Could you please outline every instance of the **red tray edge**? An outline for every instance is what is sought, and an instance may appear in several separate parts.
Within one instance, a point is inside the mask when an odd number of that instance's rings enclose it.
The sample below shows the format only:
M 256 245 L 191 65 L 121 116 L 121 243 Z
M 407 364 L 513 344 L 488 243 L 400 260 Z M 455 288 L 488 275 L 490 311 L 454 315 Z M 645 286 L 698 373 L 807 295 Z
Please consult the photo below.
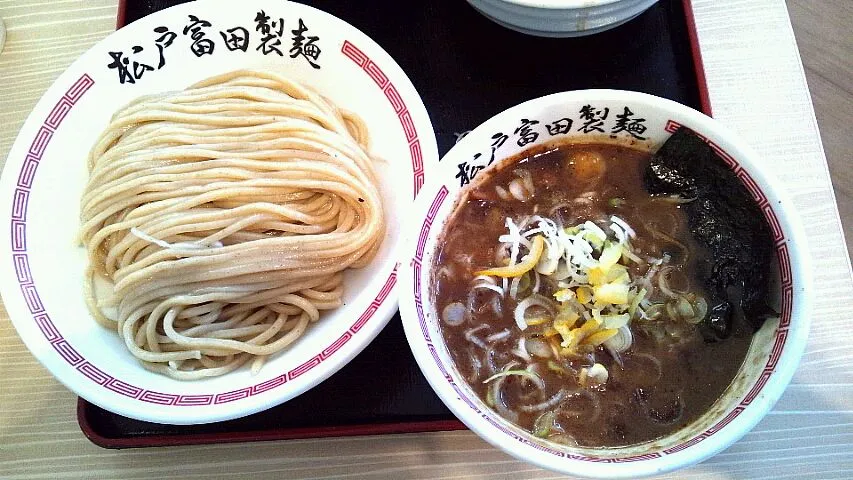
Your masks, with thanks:
M 110 449 L 137 448 L 159 446 L 193 445 L 244 442 L 356 436 L 415 433 L 462 430 L 467 428 L 461 421 L 453 420 L 404 422 L 323 427 L 312 427 L 277 429 L 261 431 L 229 432 L 208 434 L 162 435 L 147 437 L 119 438 L 109 438 L 96 433 L 85 414 L 86 402 L 82 399 L 78 399 L 77 414 L 78 423 L 83 433 L 93 444 Z M 713 116 L 691 0 L 682 0 L 684 7 L 687 31 L 694 62 L 694 67 L 702 112 L 709 116 Z M 117 30 L 126 24 L 126 0 L 119 0 L 116 25 Z
M 87 402 L 78 398 L 77 413 L 78 423 L 84 435 L 94 444 L 104 448 L 115 449 L 187 445 L 194 445 L 301 439 L 415 433 L 463 430 L 467 428 L 461 421 L 452 420 L 403 422 L 320 427 L 283 428 L 259 431 L 208 433 L 177 435 L 159 435 L 147 437 L 113 438 L 102 436 L 93 429 L 86 414 Z
M 126 25 L 126 0 L 119 0 L 117 8 L 116 25 L 116 31 Z
M 713 116 L 713 114 L 702 57 L 692 4 L 692 0 L 682 0 L 687 28 L 687 32 L 694 61 L 694 68 L 700 99 L 701 111 L 709 116 Z M 116 29 L 120 29 L 126 25 L 126 0 L 119 0 L 117 10 L 116 25 Z
M 692 0 L 682 0 L 687 26 L 687 32 L 694 62 L 694 68 L 700 100 L 701 111 L 710 117 L 713 113 L 709 94 L 702 55 L 697 32 L 694 13 L 692 5 Z

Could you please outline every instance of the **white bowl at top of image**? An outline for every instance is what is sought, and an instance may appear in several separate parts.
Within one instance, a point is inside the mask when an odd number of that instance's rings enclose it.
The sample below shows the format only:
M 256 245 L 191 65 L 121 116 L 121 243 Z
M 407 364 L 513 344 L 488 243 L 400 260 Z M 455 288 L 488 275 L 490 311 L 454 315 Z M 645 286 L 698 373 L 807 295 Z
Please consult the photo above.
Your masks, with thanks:
M 810 270 L 803 231 L 793 207 L 767 164 L 740 139 L 715 120 L 675 102 L 640 93 L 609 90 L 587 90 L 555 94 L 532 100 L 504 111 L 474 129 L 443 158 L 436 176 L 426 184 L 415 204 L 414 214 L 405 229 L 407 251 L 401 260 L 400 309 L 409 344 L 420 367 L 433 389 L 458 418 L 484 439 L 513 456 L 548 469 L 574 475 L 602 478 L 633 478 L 667 472 L 702 461 L 730 445 L 752 428 L 773 406 L 792 377 L 804 349 L 810 322 Z M 454 366 L 439 327 L 431 292 L 432 264 L 442 231 L 469 177 L 485 174 L 499 162 L 531 147 L 564 139 L 584 142 L 582 109 L 602 120 L 594 125 L 618 140 L 635 135 L 643 137 L 653 152 L 680 126 L 686 126 L 705 137 L 723 157 L 759 203 L 770 224 L 780 269 L 774 281 L 781 285 L 779 297 L 774 299 L 781 313 L 780 318 L 766 321 L 761 329 L 755 333 L 747 357 L 729 388 L 710 410 L 683 429 L 659 439 L 628 447 L 602 448 L 568 447 L 543 440 L 509 423 L 480 400 Z M 495 135 L 505 133 L 510 137 L 497 149 L 493 166 L 487 168 Z M 631 132 L 617 127 L 616 116 L 636 120 Z
M 8 156 L 0 183 L 0 222 L 5 233 L 0 238 L 0 292 L 11 320 L 25 345 L 55 377 L 82 398 L 112 412 L 136 419 L 169 424 L 193 424 L 233 419 L 275 406 L 308 390 L 340 369 L 371 342 L 397 310 L 395 283 L 401 238 L 398 226 L 421 185 L 439 161 L 434 133 L 421 99 L 403 71 L 381 47 L 351 25 L 317 9 L 297 3 L 260 0 L 203 0 L 172 7 L 138 20 L 103 39 L 71 65 L 44 95 L 22 128 Z M 117 333 L 98 325 L 84 304 L 85 249 L 78 243 L 80 200 L 87 178 L 87 154 L 116 109 L 143 95 L 180 90 L 205 78 L 243 68 L 268 68 L 306 84 L 336 104 L 361 116 L 367 125 L 385 207 L 387 229 L 381 247 L 368 266 L 345 272 L 343 306 L 323 313 L 291 347 L 270 357 L 255 376 L 247 366 L 222 376 L 185 382 L 146 370 L 128 350 Z M 304 33 L 302 50 L 295 49 L 294 31 Z M 265 21 L 272 37 L 263 37 L 257 22 Z
M 467 0 L 470 4 L 482 14 L 499 24 L 511 29 L 531 35 L 550 37 L 571 37 L 595 34 L 618 26 L 634 18 L 652 6 L 658 0 Z

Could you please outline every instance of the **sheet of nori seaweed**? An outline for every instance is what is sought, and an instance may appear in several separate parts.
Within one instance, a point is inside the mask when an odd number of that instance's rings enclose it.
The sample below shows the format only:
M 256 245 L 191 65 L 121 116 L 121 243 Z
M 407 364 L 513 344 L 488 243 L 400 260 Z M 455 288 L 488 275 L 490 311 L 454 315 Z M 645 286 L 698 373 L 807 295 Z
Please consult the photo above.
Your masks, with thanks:
M 773 256 L 773 243 L 769 227 L 762 212 L 750 193 L 715 151 L 693 131 L 682 127 L 654 154 L 644 174 L 645 189 L 651 194 L 674 195 L 695 200 L 681 205 L 687 216 L 691 234 L 699 245 L 707 249 L 707 253 L 697 266 L 697 278 L 704 283 L 708 295 L 709 313 L 701 325 L 706 342 L 724 339 L 731 333 L 733 321 L 742 315 L 756 331 L 773 312 L 766 304 Z

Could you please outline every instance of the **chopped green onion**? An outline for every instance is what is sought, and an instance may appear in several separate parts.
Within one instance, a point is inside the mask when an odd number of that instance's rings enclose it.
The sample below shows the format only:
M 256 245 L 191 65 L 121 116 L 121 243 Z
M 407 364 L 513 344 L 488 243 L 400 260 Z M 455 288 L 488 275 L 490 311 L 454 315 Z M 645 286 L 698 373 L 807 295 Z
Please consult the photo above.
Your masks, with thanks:
M 604 328 L 609 329 L 617 329 L 628 324 L 630 317 L 628 314 L 610 314 L 606 315 L 602 315 L 601 318 L 603 322 Z
M 633 318 L 640 303 L 644 298 L 648 291 L 643 287 L 634 297 L 632 301 L 628 311 L 630 316 Z
M 618 197 L 613 197 L 615 198 L 610 198 L 608 202 L 611 207 L 618 208 L 622 207 L 626 202 L 626 200 L 622 198 Z
M 496 404 L 496 394 L 495 389 L 490 386 L 490 388 L 488 388 L 486 398 L 486 402 L 489 407 L 494 408 Z
M 526 370 L 507 370 L 498 373 L 494 375 L 483 381 L 483 383 L 488 383 L 496 379 L 513 375 L 515 375 L 527 378 L 535 383 L 539 388 L 545 388 L 544 381 L 538 375 L 530 371 Z
M 547 364 L 548 368 L 552 371 L 561 375 L 567 373 L 567 371 L 561 366 L 556 362 L 552 360 L 549 360 Z
M 599 258 L 600 268 L 605 272 L 608 270 L 618 262 L 622 256 L 623 247 L 619 244 L 608 241 L 606 241 L 604 248 Z
M 645 309 L 645 313 L 648 318 L 649 319 L 653 320 L 659 317 L 663 314 L 665 309 L 665 305 L 661 303 L 654 303 Z
M 543 438 L 547 438 L 553 427 L 556 413 L 552 410 L 544 413 L 535 420 L 533 432 L 536 437 Z

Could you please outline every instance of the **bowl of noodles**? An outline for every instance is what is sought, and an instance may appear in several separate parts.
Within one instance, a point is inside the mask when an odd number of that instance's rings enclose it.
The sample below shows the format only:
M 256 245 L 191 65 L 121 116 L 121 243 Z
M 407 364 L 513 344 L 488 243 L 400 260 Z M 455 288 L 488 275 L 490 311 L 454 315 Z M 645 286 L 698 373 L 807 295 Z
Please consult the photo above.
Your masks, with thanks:
M 287 2 L 209 0 L 168 8 L 113 33 L 78 59 L 49 89 L 22 128 L 6 162 L 0 187 L 7 232 L 0 244 L 0 288 L 5 306 L 24 343 L 52 374 L 81 397 L 109 411 L 136 419 L 169 424 L 196 424 L 236 418 L 275 406 L 313 387 L 340 369 L 373 339 L 396 311 L 397 261 L 401 244 L 400 217 L 438 161 L 432 126 L 418 94 L 399 66 L 372 40 L 345 22 L 308 6 Z
M 554 94 L 526 102 L 493 117 L 470 132 L 443 159 L 440 173 L 424 187 L 406 232 L 410 240 L 402 261 L 400 310 L 408 340 L 421 370 L 444 403 L 479 436 L 515 457 L 565 474 L 604 478 L 632 478 L 662 473 L 703 461 L 738 440 L 770 410 L 790 380 L 805 347 L 809 326 L 810 274 L 799 217 L 763 159 L 717 121 L 672 101 L 636 92 L 589 90 Z
M 489 19 L 505 27 L 527 34 L 546 37 L 573 37 L 591 35 L 617 27 L 633 19 L 654 5 L 658 0 L 468 0 L 468 3 Z

